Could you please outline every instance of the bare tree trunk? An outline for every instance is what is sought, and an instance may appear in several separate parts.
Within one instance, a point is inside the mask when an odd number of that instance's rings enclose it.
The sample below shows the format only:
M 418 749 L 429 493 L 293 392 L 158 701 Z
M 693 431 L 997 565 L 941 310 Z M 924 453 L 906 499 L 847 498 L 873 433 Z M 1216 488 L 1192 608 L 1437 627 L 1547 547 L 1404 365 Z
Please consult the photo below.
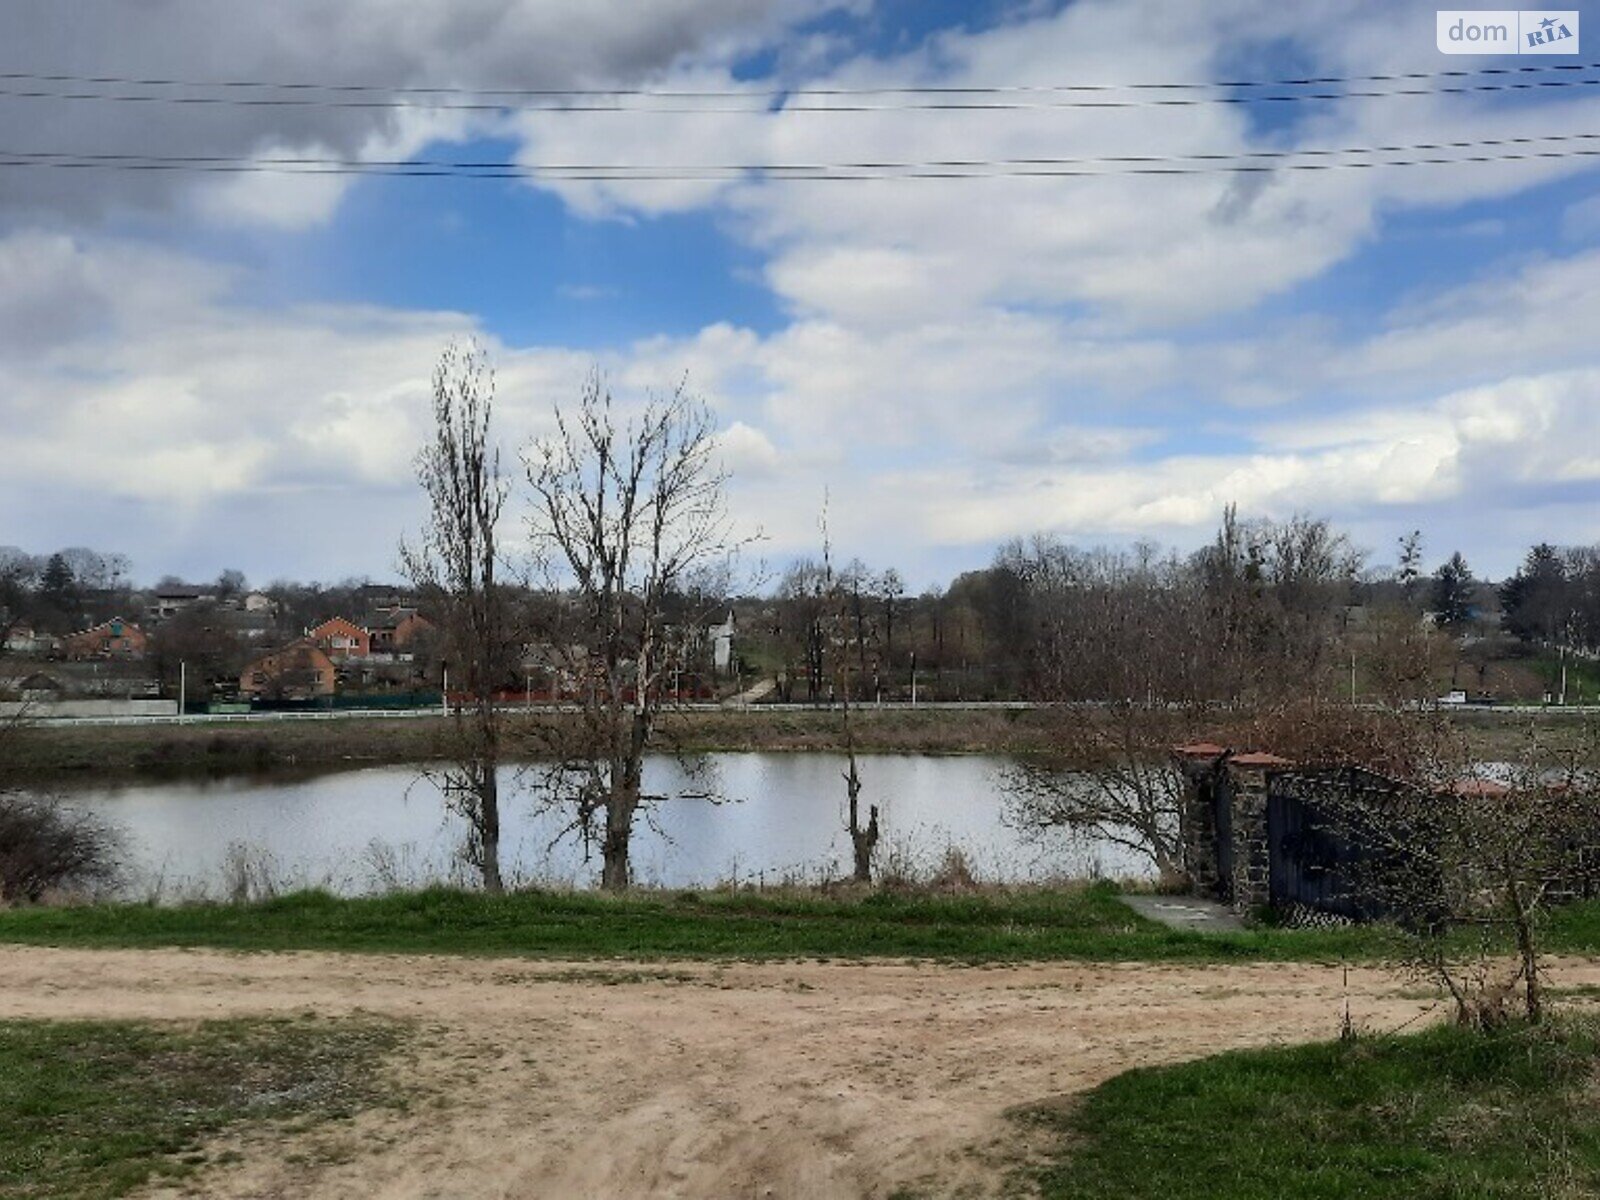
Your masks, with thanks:
M 860 821 L 860 795 L 862 788 L 854 745 L 847 669 L 843 683 L 843 729 L 848 768 L 844 775 L 848 797 L 847 831 L 851 839 L 853 855 L 853 878 L 856 882 L 870 883 L 872 856 L 880 836 L 879 813 L 876 805 L 869 806 L 869 821 L 864 828 Z
M 859 797 L 862 785 L 857 770 L 855 755 L 852 750 L 849 754 L 849 768 L 845 777 L 847 785 L 849 810 L 848 827 L 853 849 L 853 879 L 857 882 L 870 883 L 872 879 L 871 868 L 872 856 L 880 836 L 879 811 L 876 805 L 869 806 L 869 820 L 865 829 L 860 825 L 859 812 Z
M 491 894 L 504 891 L 500 862 L 500 819 L 498 785 L 499 749 L 499 729 L 491 706 L 480 707 L 481 756 L 478 765 L 477 792 L 478 810 L 476 814 L 481 853 L 482 886 Z
M 602 839 L 602 890 L 621 891 L 631 886 L 631 836 L 634 818 L 643 796 L 643 758 L 649 743 L 653 724 L 651 707 L 642 689 L 648 686 L 648 677 L 641 672 L 636 683 L 641 690 L 637 693 L 631 723 L 626 735 L 628 740 L 621 761 L 613 763 L 610 779 L 610 790 L 605 799 L 605 827 Z
M 630 849 L 633 815 L 637 805 L 637 797 L 618 792 L 609 797 L 605 807 L 606 822 L 602 844 L 602 890 L 615 892 L 626 890 L 631 884 Z
M 1536 1024 L 1542 1022 L 1543 1004 L 1539 958 L 1530 912 L 1521 895 L 1508 852 L 1506 856 L 1506 871 L 1508 879 L 1507 898 L 1520 960 L 1524 986 L 1525 1013 L 1529 1023 Z

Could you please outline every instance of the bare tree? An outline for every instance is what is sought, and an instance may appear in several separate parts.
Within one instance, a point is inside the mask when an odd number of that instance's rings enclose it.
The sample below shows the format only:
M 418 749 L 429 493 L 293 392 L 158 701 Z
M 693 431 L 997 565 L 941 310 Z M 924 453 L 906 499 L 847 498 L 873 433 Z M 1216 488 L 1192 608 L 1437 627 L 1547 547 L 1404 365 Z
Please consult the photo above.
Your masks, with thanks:
M 1455 658 L 1452 640 L 1431 623 L 1422 621 L 1414 609 L 1404 604 L 1374 604 L 1371 608 L 1364 648 L 1365 667 L 1372 693 L 1381 701 L 1401 704 L 1425 701 L 1437 694 L 1438 683 Z
M 906 588 L 902 576 L 893 568 L 887 568 L 877 580 L 877 591 L 882 604 L 885 634 L 885 665 L 892 673 L 894 665 L 894 638 L 895 622 Z
M 794 665 L 797 654 L 802 666 L 806 684 L 806 701 L 816 704 L 825 698 L 826 666 L 828 660 L 830 583 L 823 565 L 809 560 L 800 560 L 790 567 L 779 584 L 778 595 L 783 602 L 786 618 L 783 643 L 788 664 L 785 700 L 792 699 L 793 680 L 799 672 Z
M 531 446 L 525 460 L 534 500 L 530 531 L 536 562 L 553 588 L 571 588 L 572 604 L 558 607 L 548 641 L 566 659 L 582 714 L 576 726 L 562 725 L 549 781 L 558 801 L 576 804 L 576 824 L 588 844 L 600 842 L 603 888 L 619 891 L 631 883 L 630 848 L 636 814 L 644 802 L 643 761 L 652 742 L 667 673 L 680 658 L 684 622 L 674 629 L 666 619 L 675 595 L 695 572 L 735 552 L 724 497 L 725 476 L 716 459 L 713 420 L 709 409 L 680 386 L 670 394 L 651 398 L 637 417 L 620 417 L 598 373 L 588 379 L 575 410 L 556 408 L 556 434 Z
M 503 886 L 499 857 L 500 813 L 498 771 L 501 755 L 501 735 L 493 698 L 506 673 L 509 635 L 505 591 L 496 576 L 499 564 L 498 527 L 508 491 L 491 433 L 495 380 L 484 349 L 473 344 L 447 347 L 433 375 L 433 438 L 416 456 L 416 473 L 429 502 L 429 519 L 419 543 L 401 545 L 401 568 L 441 617 L 457 671 L 456 684 L 471 700 L 454 711 L 455 764 L 444 772 L 443 789 L 451 806 L 469 821 L 468 855 L 481 870 L 484 889 L 497 893 Z
M 841 657 L 838 693 L 841 704 L 841 732 L 848 767 L 843 774 L 847 796 L 846 829 L 852 845 L 852 879 L 860 883 L 870 883 L 872 878 L 872 859 L 880 837 L 879 808 L 870 804 L 867 824 L 861 822 L 861 795 L 863 787 L 855 745 L 848 657 Z M 818 584 L 823 601 L 817 625 L 825 640 L 842 640 L 837 636 L 853 623 L 860 638 L 861 588 L 866 572 L 859 560 L 853 560 L 842 577 L 835 577 L 832 565 L 832 552 L 825 505 L 819 524 L 822 532 L 823 558 Z
M 840 692 L 842 699 L 841 718 L 847 768 L 844 773 L 847 795 L 846 829 L 851 841 L 853 878 L 856 882 L 870 883 L 872 879 L 872 861 L 880 836 L 879 808 L 875 803 L 868 806 L 869 817 L 864 826 L 861 821 L 861 795 L 863 784 L 860 774 L 851 715 L 851 704 L 847 665 Z
M 1086 710 L 1071 710 L 1062 724 L 1058 750 L 1046 759 L 1024 759 L 1006 769 L 1007 820 L 1020 830 L 1037 834 L 1058 829 L 1077 839 L 1118 846 L 1148 860 L 1164 886 L 1177 887 L 1186 880 L 1184 780 L 1171 759 L 1171 747 L 1179 742 L 1193 717 L 1184 712 L 1148 703 L 1121 701 Z
M 1422 574 L 1423 536 L 1420 530 L 1413 530 L 1399 537 L 1397 544 L 1398 560 L 1393 579 L 1399 584 L 1405 604 L 1409 607 L 1413 605 Z

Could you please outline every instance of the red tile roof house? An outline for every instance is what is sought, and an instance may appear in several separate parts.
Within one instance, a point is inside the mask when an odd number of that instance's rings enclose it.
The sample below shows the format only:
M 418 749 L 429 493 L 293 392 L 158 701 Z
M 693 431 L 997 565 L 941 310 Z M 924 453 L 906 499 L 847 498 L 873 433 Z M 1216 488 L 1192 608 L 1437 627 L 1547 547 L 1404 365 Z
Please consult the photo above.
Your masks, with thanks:
M 308 699 L 333 695 L 336 686 L 337 669 L 329 655 L 311 641 L 300 639 L 279 650 L 267 654 L 251 662 L 241 674 L 239 692 L 244 696 L 272 699 Z
M 433 631 L 435 626 L 411 608 L 392 608 L 377 611 L 368 622 L 372 651 L 380 653 L 394 653 L 406 651 L 417 638 Z
M 368 658 L 371 653 L 371 637 L 366 630 L 341 617 L 335 617 L 308 631 L 305 639 L 324 651 L 335 663 L 355 658 Z
M 78 660 L 101 658 L 136 658 L 144 656 L 148 648 L 148 638 L 139 626 L 116 617 L 104 623 L 68 636 L 62 639 L 62 648 L 66 658 Z

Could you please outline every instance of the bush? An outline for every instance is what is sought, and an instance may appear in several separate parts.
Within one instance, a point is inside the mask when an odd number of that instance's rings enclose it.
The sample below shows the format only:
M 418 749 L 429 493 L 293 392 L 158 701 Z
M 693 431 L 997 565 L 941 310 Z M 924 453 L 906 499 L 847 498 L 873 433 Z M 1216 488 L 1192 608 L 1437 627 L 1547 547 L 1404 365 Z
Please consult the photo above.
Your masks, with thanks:
M 118 875 L 115 839 L 108 829 L 88 815 L 58 806 L 53 802 L 0 793 L 0 904 L 37 903 L 53 890 L 88 890 L 112 884 Z

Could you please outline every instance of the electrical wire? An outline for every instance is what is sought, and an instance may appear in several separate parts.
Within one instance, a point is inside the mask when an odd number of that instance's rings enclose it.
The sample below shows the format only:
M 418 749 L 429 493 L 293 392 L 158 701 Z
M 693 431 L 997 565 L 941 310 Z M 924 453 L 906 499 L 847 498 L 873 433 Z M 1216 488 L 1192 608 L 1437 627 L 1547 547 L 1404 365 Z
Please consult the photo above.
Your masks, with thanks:
M 657 164 L 534 163 L 505 160 L 332 158 L 323 156 L 295 156 L 181 155 L 22 150 L 0 150 L 0 159 L 33 160 L 65 160 L 82 163 L 284 167 L 289 168 L 334 167 L 357 169 L 488 171 L 544 174 L 604 172 L 622 174 L 634 172 L 671 173 L 801 173 L 863 171 L 890 172 L 935 169 L 971 169 L 1060 166 L 1141 165 L 1317 158 L 1600 142 L 1600 133 L 1572 133 L 1397 144 L 1159 155 L 1059 156 L 995 158 L 963 158 L 920 160 L 864 160 L 821 163 L 745 163 Z
M 156 156 L 0 150 L 0 167 L 130 171 L 532 180 L 545 179 L 560 182 L 732 182 L 751 176 L 773 182 L 1041 178 L 1098 178 L 1147 175 L 1257 174 L 1568 159 L 1600 157 L 1600 147 L 1529 148 L 1545 143 L 1600 142 L 1600 133 L 1582 133 L 1460 142 L 1436 142 L 1407 145 L 1251 152 L 1234 155 L 1110 156 L 1100 158 L 982 159 L 820 164 L 735 164 L 698 166 L 574 164 L 522 164 L 506 161 L 299 159 L 243 159 L 218 156 Z M 1454 151 L 1483 149 L 1493 153 L 1460 154 Z
M 88 75 L 18 71 L 0 72 L 0 81 L 200 89 L 323 91 L 329 92 L 506 97 L 581 97 L 748 98 L 763 96 L 774 99 L 796 96 L 921 95 L 973 95 L 1125 91 L 1278 88 L 1358 83 L 1380 83 L 1576 72 L 1600 70 L 1600 63 L 1553 63 L 1359 75 L 1335 75 L 1206 81 L 992 85 L 915 85 L 859 87 L 810 87 L 774 88 L 758 92 L 741 89 L 604 88 L 511 88 L 495 89 L 437 85 L 432 86 L 227 79 L 211 80 L 115 75 Z
M 482 100 L 462 101 L 439 99 L 337 99 L 291 96 L 185 95 L 158 93 L 44 90 L 0 87 L 0 99 L 159 105 L 205 108 L 304 108 L 346 110 L 399 110 L 573 114 L 780 115 L 794 113 L 865 114 L 891 112 L 991 112 L 1179 108 L 1214 105 L 1236 106 L 1518 92 L 1547 92 L 1600 85 L 1600 76 L 1380 89 L 1259 93 L 1129 99 L 984 100 L 971 98 L 918 100 L 902 103 L 833 103 L 790 103 L 785 93 L 717 93 L 718 97 L 762 102 L 732 106 L 681 105 L 669 106 L 628 103 L 631 98 L 655 98 L 643 92 L 571 93 L 579 102 L 529 104 Z M 1002 95 L 1001 89 L 974 89 L 974 95 Z M 612 103 L 594 102 L 595 95 L 611 97 Z M 550 93 L 557 100 L 563 93 Z

